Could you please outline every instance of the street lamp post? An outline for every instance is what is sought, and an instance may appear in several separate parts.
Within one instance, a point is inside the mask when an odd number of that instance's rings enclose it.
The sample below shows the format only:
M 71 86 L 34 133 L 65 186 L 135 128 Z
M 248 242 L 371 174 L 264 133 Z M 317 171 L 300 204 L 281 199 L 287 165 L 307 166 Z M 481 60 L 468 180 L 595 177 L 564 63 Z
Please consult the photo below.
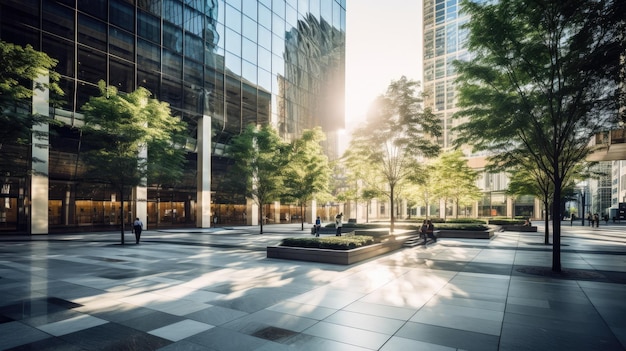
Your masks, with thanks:
M 581 188 L 581 226 L 585 226 L 585 188 Z

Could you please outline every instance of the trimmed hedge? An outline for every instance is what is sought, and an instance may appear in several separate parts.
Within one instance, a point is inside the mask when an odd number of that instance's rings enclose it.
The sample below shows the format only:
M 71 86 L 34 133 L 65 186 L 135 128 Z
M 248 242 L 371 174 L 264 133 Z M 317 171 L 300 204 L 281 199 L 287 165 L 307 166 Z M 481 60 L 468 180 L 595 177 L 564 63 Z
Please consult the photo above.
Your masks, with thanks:
M 347 250 L 369 245 L 373 244 L 374 240 L 372 236 L 360 235 L 356 236 L 326 237 L 314 238 L 286 238 L 281 241 L 281 246 L 295 247 L 314 248 L 340 250 Z
M 500 218 L 495 218 L 490 220 L 489 219 L 489 224 L 498 225 L 523 225 L 526 221 L 523 219 Z

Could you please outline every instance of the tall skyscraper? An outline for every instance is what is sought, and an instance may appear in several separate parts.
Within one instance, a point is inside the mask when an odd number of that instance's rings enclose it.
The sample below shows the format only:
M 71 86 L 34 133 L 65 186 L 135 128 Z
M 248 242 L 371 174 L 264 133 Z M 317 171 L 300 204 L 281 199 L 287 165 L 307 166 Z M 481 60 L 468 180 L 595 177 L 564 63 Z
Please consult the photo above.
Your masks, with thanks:
M 3 210 L 0 219 L 7 230 L 41 232 L 82 228 L 104 228 L 121 223 L 116 211 L 119 201 L 112 190 L 101 184 L 90 184 L 82 180 L 80 162 L 82 105 L 92 96 L 98 95 L 97 82 L 102 80 L 124 93 L 144 86 L 158 99 L 169 103 L 173 113 L 188 123 L 188 168 L 182 181 L 159 189 L 149 185 L 130 201 L 135 203 L 129 211 L 146 214 L 148 225 L 187 225 L 208 226 L 218 214 L 222 223 L 246 223 L 245 198 L 240 194 L 228 193 L 219 186 L 230 161 L 223 153 L 229 141 L 248 124 L 273 124 L 285 140 L 297 138 L 303 130 L 320 126 L 328 137 L 325 147 L 329 157 L 337 157 L 337 132 L 343 128 L 344 114 L 346 3 L 342 0 L 0 0 L 0 40 L 24 46 L 29 44 L 59 61 L 56 70 L 61 76 L 60 86 L 65 92 L 61 106 L 49 109 L 50 117 L 64 122 L 64 127 L 54 127 L 49 150 L 43 164 L 48 174 L 48 186 L 34 185 L 27 176 L 7 175 L 2 181 Z M 47 219 L 34 224 L 33 212 L 48 214 Z M 32 163 L 26 161 L 25 168 L 33 168 Z

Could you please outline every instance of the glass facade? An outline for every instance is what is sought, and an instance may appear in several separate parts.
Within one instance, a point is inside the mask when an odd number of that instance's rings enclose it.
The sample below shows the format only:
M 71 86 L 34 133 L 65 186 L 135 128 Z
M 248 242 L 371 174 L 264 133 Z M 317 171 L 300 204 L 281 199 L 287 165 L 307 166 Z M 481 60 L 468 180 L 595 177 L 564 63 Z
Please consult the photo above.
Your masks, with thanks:
M 97 84 L 101 79 L 125 93 L 144 86 L 158 99 L 169 103 L 173 113 L 189 124 L 189 150 L 186 177 L 181 183 L 160 188 L 148 186 L 148 223 L 152 225 L 182 225 L 194 223 L 196 192 L 198 120 L 205 116 L 211 119 L 211 188 L 213 213 L 230 214 L 221 216 L 224 223 L 245 223 L 245 199 L 240 195 L 222 191 L 220 185 L 231 161 L 224 156 L 225 145 L 249 123 L 274 125 L 285 140 L 297 138 L 303 130 L 320 126 L 328 136 L 324 146 L 330 159 L 336 159 L 338 131 L 343 129 L 344 113 L 346 0 L 19 0 L 0 0 L 0 40 L 21 45 L 29 44 L 59 61 L 56 70 L 61 76 L 60 84 L 65 93 L 60 106 L 51 110 L 51 116 L 66 123 L 64 127 L 54 128 L 50 143 L 49 178 L 49 229 L 99 228 L 117 224 L 122 220 L 113 210 L 119 201 L 112 190 L 103 185 L 81 183 L 80 149 L 81 135 L 77 127 L 81 122 L 80 108 L 90 97 L 98 94 Z M 28 216 L 28 204 L 22 200 L 33 193 L 24 177 L 14 177 L 7 181 L 2 194 L 9 208 L 0 217 L 8 227 L 23 228 Z
M 424 0 L 424 22 L 423 37 L 424 52 L 423 69 L 424 91 L 426 95 L 424 103 L 426 107 L 430 107 L 440 119 L 444 136 L 440 140 L 441 146 L 445 149 L 451 148 L 454 138 L 452 130 L 459 122 L 451 118 L 456 111 L 456 95 L 454 82 L 456 78 L 456 74 L 453 64 L 454 60 L 467 60 L 469 55 L 465 46 L 467 38 L 467 30 L 461 27 L 469 20 L 468 16 L 460 13 L 460 0 Z

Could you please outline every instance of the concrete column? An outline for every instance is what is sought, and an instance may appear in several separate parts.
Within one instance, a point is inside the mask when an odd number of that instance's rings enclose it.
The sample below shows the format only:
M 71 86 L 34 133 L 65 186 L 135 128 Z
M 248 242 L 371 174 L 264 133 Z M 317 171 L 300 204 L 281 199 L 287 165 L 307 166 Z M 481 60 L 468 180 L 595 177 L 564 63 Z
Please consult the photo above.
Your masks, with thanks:
M 259 206 L 251 199 L 246 199 L 246 224 L 249 225 L 254 226 L 259 225 Z
M 304 222 L 307 223 L 313 224 L 314 223 L 317 216 L 317 204 L 316 200 L 312 200 L 308 203 L 307 203 L 305 215 Z
M 200 228 L 207 228 L 211 227 L 211 116 L 204 115 L 198 120 L 197 137 L 197 193 L 196 216 L 196 226 Z
M 29 225 L 31 234 L 48 234 L 48 221 L 49 173 L 49 123 L 42 123 L 44 124 L 33 125 L 32 143 L 31 150 L 32 156 L 31 161 L 30 192 L 30 202 Z M 32 113 L 45 116 L 49 116 L 49 91 L 46 87 L 43 91 L 38 89 L 33 89 L 32 106 Z M 44 85 L 49 84 L 49 76 L 46 74 L 38 77 L 34 83 Z M 39 161 L 33 162 L 34 158 Z

